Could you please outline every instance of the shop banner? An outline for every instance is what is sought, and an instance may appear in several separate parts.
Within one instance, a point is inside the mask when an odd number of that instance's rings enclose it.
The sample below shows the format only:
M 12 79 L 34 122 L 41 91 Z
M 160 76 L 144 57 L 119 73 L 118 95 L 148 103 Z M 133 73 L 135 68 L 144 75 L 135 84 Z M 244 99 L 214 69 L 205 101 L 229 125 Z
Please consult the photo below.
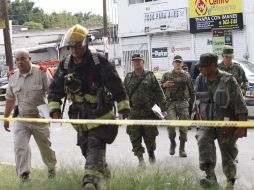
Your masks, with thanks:
M 215 28 L 224 28 L 239 29 L 243 29 L 243 28 L 242 0 L 189 0 L 189 6 L 190 28 L 190 33 L 208 32 Z
M 170 31 L 177 31 L 186 30 L 188 29 L 187 18 L 187 9 L 185 8 L 178 8 L 180 9 L 175 9 L 159 11 L 155 12 L 149 12 L 144 14 L 144 32 L 147 33 L 152 33 Z

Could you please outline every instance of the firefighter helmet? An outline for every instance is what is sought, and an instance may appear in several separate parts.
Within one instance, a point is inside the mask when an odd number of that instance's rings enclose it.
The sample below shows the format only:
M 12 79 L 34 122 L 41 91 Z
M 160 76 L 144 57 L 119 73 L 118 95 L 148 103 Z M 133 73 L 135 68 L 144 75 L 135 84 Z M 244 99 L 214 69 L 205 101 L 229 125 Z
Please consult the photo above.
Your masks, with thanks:
M 61 43 L 60 47 L 81 47 L 85 46 L 91 41 L 91 37 L 87 29 L 84 27 L 78 24 L 70 28 L 64 36 Z

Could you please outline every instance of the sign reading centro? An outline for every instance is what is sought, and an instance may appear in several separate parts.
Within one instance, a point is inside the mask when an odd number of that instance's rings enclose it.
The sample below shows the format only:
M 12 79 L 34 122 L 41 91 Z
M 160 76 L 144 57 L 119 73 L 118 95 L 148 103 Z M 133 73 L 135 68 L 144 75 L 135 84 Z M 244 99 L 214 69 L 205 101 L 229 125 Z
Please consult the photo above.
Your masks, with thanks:
M 207 16 L 213 16 L 227 14 L 237 13 L 241 13 L 243 8 L 242 5 L 242 0 L 189 0 L 189 10 L 190 18 L 202 17 Z
M 242 0 L 189 0 L 189 9 L 190 25 L 190 29 L 191 33 L 204 32 L 210 31 L 214 28 L 222 28 L 241 29 L 243 28 L 243 24 L 242 11 L 243 7 L 242 4 Z

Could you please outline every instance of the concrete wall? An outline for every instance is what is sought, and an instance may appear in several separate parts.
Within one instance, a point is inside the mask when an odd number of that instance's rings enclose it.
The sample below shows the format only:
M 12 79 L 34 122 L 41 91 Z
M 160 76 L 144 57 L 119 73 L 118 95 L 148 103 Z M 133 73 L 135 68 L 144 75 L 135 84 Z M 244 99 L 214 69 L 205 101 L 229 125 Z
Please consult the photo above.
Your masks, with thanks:
M 247 48 L 249 57 L 249 61 L 254 64 L 254 37 L 253 33 L 254 29 L 254 1 L 252 0 L 243 0 L 244 6 L 244 23 L 246 26 L 246 36 Z
M 134 4 L 129 5 L 127 0 L 118 1 L 118 10 L 119 16 L 118 14 L 119 26 L 119 37 L 123 38 L 130 36 L 137 36 L 146 35 L 144 32 L 144 12 L 151 12 L 161 10 L 166 10 L 178 8 L 188 7 L 189 0 L 179 0 L 175 1 L 169 0 L 160 0 L 153 2 Z M 254 0 L 242 0 L 243 4 L 243 8 L 244 26 L 245 24 L 244 32 L 246 47 L 241 47 L 247 51 L 246 55 L 250 56 L 248 60 L 254 64 L 254 39 L 253 35 L 254 27 Z M 199 34 L 194 34 L 196 38 L 203 35 L 198 33 Z
M 158 1 L 142 3 L 134 4 L 129 5 L 128 0 L 120 0 L 122 1 L 118 1 L 118 10 L 119 32 L 119 37 L 132 36 L 140 35 L 144 35 L 144 13 L 147 12 L 152 12 L 162 10 L 166 10 L 180 8 L 187 7 L 188 5 L 188 0 L 179 0 L 175 1 L 169 0 L 158 0 Z

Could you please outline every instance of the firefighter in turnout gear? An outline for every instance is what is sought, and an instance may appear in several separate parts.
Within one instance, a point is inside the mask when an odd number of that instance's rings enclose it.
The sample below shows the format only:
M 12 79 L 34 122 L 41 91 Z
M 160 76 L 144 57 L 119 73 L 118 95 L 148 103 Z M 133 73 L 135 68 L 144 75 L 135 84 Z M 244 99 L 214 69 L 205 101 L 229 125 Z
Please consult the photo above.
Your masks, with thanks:
M 63 46 L 68 47 L 70 51 L 70 55 L 60 62 L 60 63 L 50 87 L 48 96 L 50 115 L 53 119 L 61 118 L 61 99 L 68 96 L 73 104 L 70 105 L 68 114 L 70 119 L 113 119 L 116 117 L 114 111 L 114 101 L 117 101 L 117 109 L 119 113 L 123 115 L 123 118 L 128 117 L 130 109 L 125 89 L 120 78 L 113 65 L 104 57 L 96 53 L 92 53 L 88 47 L 88 44 L 91 38 L 86 29 L 78 24 L 68 30 L 62 42 Z M 77 131 L 77 145 L 80 146 L 82 153 L 86 159 L 84 179 L 83 180 L 83 186 L 85 190 L 94 190 L 98 189 L 99 183 L 101 178 L 106 176 L 109 171 L 105 160 L 106 144 L 111 144 L 117 135 L 118 130 L 118 126 L 106 125 L 94 125 L 89 124 L 85 125 L 72 125 Z

